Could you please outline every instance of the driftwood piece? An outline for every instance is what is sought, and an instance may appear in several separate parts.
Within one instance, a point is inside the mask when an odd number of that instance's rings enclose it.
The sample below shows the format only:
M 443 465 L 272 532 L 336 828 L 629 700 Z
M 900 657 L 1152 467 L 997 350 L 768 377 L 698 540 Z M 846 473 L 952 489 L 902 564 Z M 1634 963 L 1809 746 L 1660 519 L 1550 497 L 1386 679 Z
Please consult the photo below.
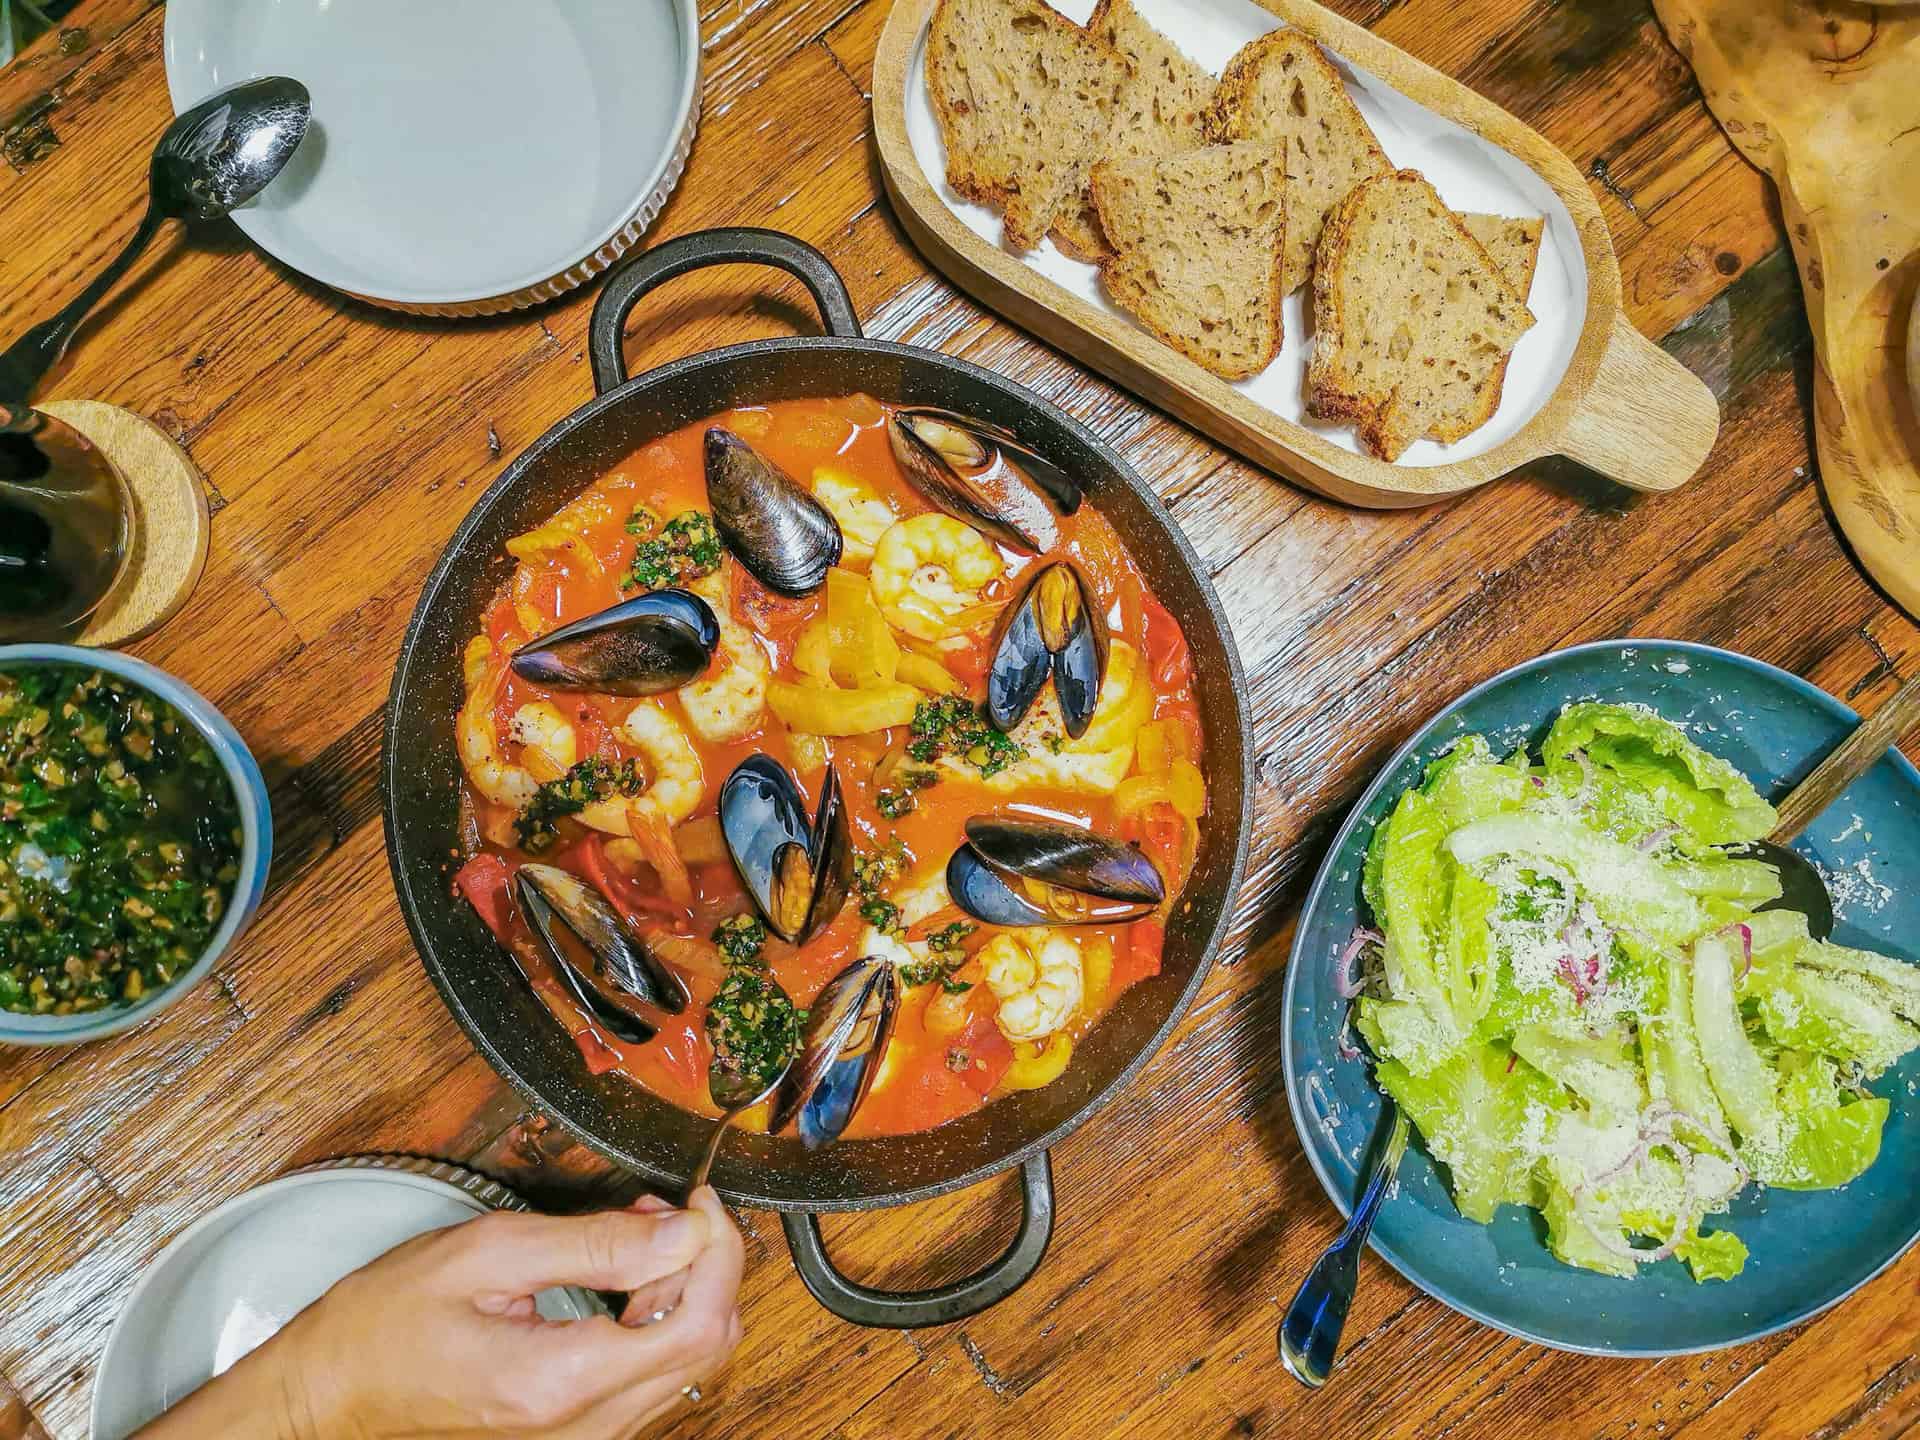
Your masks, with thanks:
M 1694 69 L 1709 106 L 1741 153 L 1775 180 L 1798 266 L 1816 350 L 1815 423 L 1821 475 L 1830 504 L 1863 567 L 1908 613 L 1920 615 L 1920 426 L 1902 362 L 1920 274 L 1920 11 L 1816 0 L 1654 0 L 1659 19 Z

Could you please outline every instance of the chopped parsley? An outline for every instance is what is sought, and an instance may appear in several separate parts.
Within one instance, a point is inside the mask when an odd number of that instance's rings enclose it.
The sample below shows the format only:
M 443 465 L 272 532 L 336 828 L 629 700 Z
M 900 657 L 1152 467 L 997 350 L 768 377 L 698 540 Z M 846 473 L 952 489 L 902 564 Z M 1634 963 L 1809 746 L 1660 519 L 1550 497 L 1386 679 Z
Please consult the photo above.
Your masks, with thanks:
M 927 765 L 945 755 L 953 755 L 973 765 L 984 779 L 997 775 L 1026 755 L 1022 746 L 990 723 L 981 707 L 965 696 L 947 695 L 920 701 L 913 716 L 907 752 L 912 759 Z
M 645 789 L 648 780 L 631 757 L 615 764 L 595 756 L 582 760 L 557 779 L 543 783 L 513 821 L 521 849 L 535 855 L 551 847 L 559 837 L 558 822 L 616 794 L 627 797 L 639 796 Z
M 722 547 L 710 513 L 691 509 L 666 522 L 656 534 L 639 542 L 630 566 L 621 582 L 622 588 L 652 590 L 684 584 L 715 572 L 721 563 Z M 635 534 L 635 523 L 655 518 L 643 508 L 635 511 L 627 526 Z
M 722 922 L 713 932 L 712 938 L 718 945 L 729 964 L 737 965 L 759 963 L 769 934 L 764 923 L 753 915 L 742 913 Z
M 930 954 L 926 961 L 900 967 L 900 981 L 909 987 L 938 982 L 946 993 L 957 994 L 964 993 L 971 988 L 971 982 L 954 980 L 953 975 L 966 964 L 968 957 L 962 948 L 965 939 L 977 930 L 977 925 L 964 921 L 956 921 L 928 935 L 926 941 Z
M 771 1083 L 797 1049 L 806 1013 L 796 1008 L 762 965 L 758 963 L 729 964 L 727 976 L 707 1011 L 706 1030 L 718 1063 L 739 1078 L 740 1088 L 754 1094 Z
M 645 505 L 638 505 L 632 511 L 625 524 L 625 529 L 628 534 L 644 539 L 652 537 L 660 527 L 661 523 L 657 514 Z
M 226 912 L 238 875 L 243 827 L 231 784 L 211 747 L 173 708 L 121 677 L 72 666 L 34 665 L 0 672 L 0 1010 L 63 1015 L 134 1002 L 170 983 L 205 951 Z
M 910 860 L 904 844 L 895 837 L 879 851 L 856 853 L 853 864 L 852 889 L 859 901 L 858 912 L 864 920 L 885 935 L 896 934 L 901 928 L 899 907 L 884 894 L 884 889 L 903 874 Z
M 884 935 L 892 935 L 901 929 L 899 906 L 892 901 L 882 897 L 873 897 L 862 901 L 859 907 L 860 916 Z

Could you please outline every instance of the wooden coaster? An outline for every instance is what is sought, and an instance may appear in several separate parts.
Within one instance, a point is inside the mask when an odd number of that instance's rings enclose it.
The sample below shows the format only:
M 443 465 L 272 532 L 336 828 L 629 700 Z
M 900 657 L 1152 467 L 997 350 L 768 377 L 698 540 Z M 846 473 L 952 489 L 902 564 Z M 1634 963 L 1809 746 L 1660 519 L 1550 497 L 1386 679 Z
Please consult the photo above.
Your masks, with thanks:
M 201 576 L 209 550 L 210 514 L 202 477 L 187 454 L 156 423 L 123 408 L 94 400 L 51 401 L 36 408 L 66 423 L 98 447 L 125 479 L 132 498 L 132 552 L 124 575 L 81 636 L 79 644 L 104 647 L 125 644 L 155 630 L 183 606 Z

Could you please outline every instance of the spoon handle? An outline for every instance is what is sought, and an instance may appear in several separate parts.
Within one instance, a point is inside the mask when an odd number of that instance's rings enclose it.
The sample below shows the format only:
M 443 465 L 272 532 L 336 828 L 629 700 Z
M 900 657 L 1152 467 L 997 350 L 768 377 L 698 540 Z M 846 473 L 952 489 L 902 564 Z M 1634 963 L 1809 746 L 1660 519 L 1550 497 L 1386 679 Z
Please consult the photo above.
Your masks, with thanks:
M 692 1193 L 707 1183 L 711 1169 L 725 1135 L 739 1112 L 730 1109 L 724 1113 L 713 1129 L 700 1160 L 693 1172 L 686 1189 L 686 1195 L 690 1198 Z
M 1801 833 L 1857 779 L 1873 766 L 1908 729 L 1920 721 L 1920 674 L 1904 681 L 1899 689 L 1835 749 L 1777 806 L 1779 822 L 1769 839 L 1783 846 Z
M 158 231 L 165 218 L 151 202 L 127 246 L 69 304 L 52 317 L 33 326 L 0 355 L 0 431 L 17 431 L 32 413 L 28 403 L 35 388 L 64 351 L 82 320 L 128 269 Z
M 1356 1288 L 1358 1256 L 1404 1155 L 1409 1137 L 1409 1124 L 1405 1112 L 1384 1096 L 1383 1103 L 1393 1112 L 1392 1129 L 1386 1143 L 1380 1148 L 1360 1199 L 1341 1235 L 1321 1253 L 1296 1293 L 1277 1331 L 1280 1355 L 1290 1373 L 1305 1386 L 1316 1389 L 1325 1384 L 1332 1371 L 1345 1321 Z

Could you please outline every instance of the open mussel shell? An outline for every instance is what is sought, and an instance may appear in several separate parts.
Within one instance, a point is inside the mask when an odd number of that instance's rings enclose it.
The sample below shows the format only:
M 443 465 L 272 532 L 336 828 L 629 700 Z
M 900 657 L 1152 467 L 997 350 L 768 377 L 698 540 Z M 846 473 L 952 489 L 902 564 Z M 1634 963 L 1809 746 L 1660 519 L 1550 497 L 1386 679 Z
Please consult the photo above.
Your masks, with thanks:
M 1060 540 L 1054 512 L 1071 515 L 1081 503 L 1082 489 L 1066 473 L 1016 441 L 1010 433 L 990 423 L 932 407 L 903 407 L 889 413 L 888 436 L 896 459 L 913 483 L 942 509 L 1009 547 L 1039 553 L 1054 549 Z
M 799 1138 L 807 1149 L 817 1149 L 839 1137 L 871 1087 L 891 1037 L 899 993 L 898 976 L 889 958 L 869 955 L 852 963 L 824 986 L 810 1007 L 798 1055 L 777 1092 L 769 1120 L 769 1133 L 776 1133 L 797 1118 Z
M 1083 574 L 1070 562 L 1062 560 L 1039 566 L 1018 597 L 1003 612 L 988 674 L 986 708 L 990 721 L 1004 733 L 1019 723 L 1051 675 L 1066 730 L 1076 739 L 1085 733 L 1094 715 L 1106 669 L 1109 644 L 1105 622 L 1097 612 L 1094 595 Z
M 529 642 L 511 655 L 511 668 L 522 678 L 548 688 L 630 696 L 652 695 L 676 689 L 704 673 L 719 641 L 718 620 L 704 599 L 685 590 L 667 589 L 629 599 Z
M 1051 821 L 1032 821 L 997 815 L 972 817 L 966 824 L 967 842 L 955 851 L 945 872 L 948 891 L 955 904 L 978 920 L 994 925 L 1121 924 L 1148 915 L 1165 900 L 1165 883 L 1153 861 L 1139 847 L 1111 840 L 1083 826 Z
M 554 963 L 564 985 L 588 1013 L 620 1040 L 643 1044 L 657 1033 L 657 1026 L 642 1007 L 677 1015 L 685 1010 L 691 997 L 682 979 L 657 959 L 619 913 L 593 887 L 570 872 L 543 864 L 522 864 L 516 875 L 517 901 Z M 569 935 L 585 951 L 590 963 L 579 965 L 568 941 Z
M 716 425 L 705 433 L 705 476 L 716 530 L 725 545 L 764 586 L 785 596 L 803 596 L 817 590 L 841 557 L 844 541 L 837 521 L 822 503 L 785 472 L 732 432 Z
M 783 766 L 762 753 L 744 759 L 723 784 L 717 806 L 724 841 L 748 896 L 771 931 L 792 945 L 804 944 L 834 920 L 845 904 L 851 885 L 853 854 L 850 825 L 836 768 L 829 764 L 814 817 L 808 821 L 803 793 Z

